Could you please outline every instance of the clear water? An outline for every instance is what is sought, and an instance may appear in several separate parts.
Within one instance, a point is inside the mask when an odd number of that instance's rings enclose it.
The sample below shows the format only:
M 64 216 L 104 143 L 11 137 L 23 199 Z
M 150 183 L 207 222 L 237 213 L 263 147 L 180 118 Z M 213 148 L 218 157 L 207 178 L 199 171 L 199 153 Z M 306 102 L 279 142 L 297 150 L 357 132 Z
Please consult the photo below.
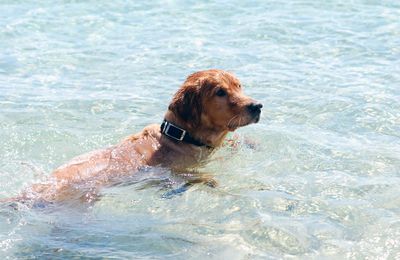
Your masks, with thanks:
M 161 122 L 171 96 L 189 73 L 206 68 L 220 68 L 232 71 L 241 79 L 247 93 L 264 103 L 264 109 L 260 123 L 239 130 L 239 136 L 257 141 L 256 149 L 241 147 L 236 151 L 223 148 L 203 170 L 214 175 L 220 186 L 215 189 L 199 185 L 178 196 L 163 198 L 164 193 L 182 183 L 165 169 L 146 169 L 129 184 L 104 190 L 100 201 L 92 205 L 64 205 L 39 209 L 0 207 L 0 258 L 62 259 L 82 257 L 124 259 L 140 258 L 163 259 L 276 259 L 285 258 L 316 259 L 400 259 L 400 5 L 398 1 L 373 0 L 335 1 L 221 1 L 217 3 L 192 1 L 30 1 L 0 0 L 0 199 L 16 195 L 24 188 L 41 180 L 56 167 L 76 155 L 115 143 L 125 136 L 138 131 L 147 124 Z

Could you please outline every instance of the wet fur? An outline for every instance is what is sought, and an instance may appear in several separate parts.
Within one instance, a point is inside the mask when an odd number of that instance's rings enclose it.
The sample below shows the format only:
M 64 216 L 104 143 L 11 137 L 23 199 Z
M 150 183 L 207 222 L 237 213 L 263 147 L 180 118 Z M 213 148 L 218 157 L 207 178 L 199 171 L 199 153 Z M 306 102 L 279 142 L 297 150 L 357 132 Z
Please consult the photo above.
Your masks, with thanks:
M 173 97 L 165 115 L 165 119 L 186 130 L 194 137 L 206 145 L 201 147 L 173 140 L 161 134 L 159 124 L 149 125 L 140 132 L 126 138 L 120 143 L 113 146 L 76 157 L 66 164 L 54 170 L 47 182 L 33 185 L 24 191 L 19 197 L 11 200 L 29 200 L 54 202 L 77 198 L 85 201 L 93 199 L 100 188 L 122 182 L 126 176 L 131 176 L 143 166 L 157 166 L 166 167 L 176 172 L 186 172 L 200 165 L 220 146 L 228 133 L 242 126 L 258 122 L 259 114 L 250 113 L 248 107 L 256 102 L 243 94 L 239 80 L 233 74 L 220 70 L 207 70 L 194 73 L 189 76 Z M 193 183 L 201 182 L 210 183 L 210 179 L 204 179 L 201 177 L 192 179 Z M 219 97 L 216 93 L 222 90 L 227 95 Z M 89 192 L 79 192 L 83 190 L 89 190 Z

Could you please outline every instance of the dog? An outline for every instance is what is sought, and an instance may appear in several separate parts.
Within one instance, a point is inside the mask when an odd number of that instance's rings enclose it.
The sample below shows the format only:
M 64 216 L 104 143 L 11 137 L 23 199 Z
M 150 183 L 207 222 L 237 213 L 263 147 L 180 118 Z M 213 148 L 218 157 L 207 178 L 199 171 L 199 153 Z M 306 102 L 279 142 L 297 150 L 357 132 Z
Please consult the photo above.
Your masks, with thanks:
M 33 185 L 21 194 L 18 200 L 39 200 L 49 202 L 56 202 L 75 197 L 88 200 L 102 187 L 118 182 L 140 170 L 143 166 L 155 166 L 166 167 L 176 172 L 182 172 L 200 165 L 218 148 L 222 145 L 228 133 L 233 131 L 240 127 L 259 122 L 262 104 L 243 94 L 241 82 L 232 74 L 222 70 L 212 69 L 193 73 L 188 77 L 173 97 L 172 101 L 169 105 L 162 124 L 154 124 L 146 126 L 142 131 L 126 138 L 116 145 L 79 156 L 67 163 L 54 170 L 47 182 Z M 200 178 L 197 182 L 207 181 Z M 85 192 L 77 192 L 83 188 Z

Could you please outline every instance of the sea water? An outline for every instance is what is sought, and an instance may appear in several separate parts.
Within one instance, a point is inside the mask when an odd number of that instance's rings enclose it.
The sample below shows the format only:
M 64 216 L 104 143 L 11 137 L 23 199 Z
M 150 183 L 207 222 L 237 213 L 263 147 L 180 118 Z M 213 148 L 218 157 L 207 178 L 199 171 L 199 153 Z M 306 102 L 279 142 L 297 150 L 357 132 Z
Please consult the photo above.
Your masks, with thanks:
M 5 259 L 68 259 L 72 258 L 161 259 L 400 259 L 400 5 L 398 1 L 357 0 L 231 1 L 28 1 L 0 0 L 0 198 L 16 196 L 25 188 L 46 178 L 53 169 L 76 155 L 111 145 L 151 123 L 161 123 L 171 97 L 189 73 L 204 69 L 219 68 L 233 72 L 241 79 L 245 92 L 264 104 L 260 123 L 237 130 L 241 139 L 252 140 L 253 146 L 240 145 L 237 149 L 221 148 L 201 171 L 212 175 L 219 185 L 216 189 L 197 184 L 185 192 L 171 196 L 164 196 L 184 183 L 167 169 L 146 168 L 126 184 L 102 190 L 100 200 L 89 205 L 69 201 L 63 205 L 29 208 L 22 204 L 0 205 L 0 258 Z

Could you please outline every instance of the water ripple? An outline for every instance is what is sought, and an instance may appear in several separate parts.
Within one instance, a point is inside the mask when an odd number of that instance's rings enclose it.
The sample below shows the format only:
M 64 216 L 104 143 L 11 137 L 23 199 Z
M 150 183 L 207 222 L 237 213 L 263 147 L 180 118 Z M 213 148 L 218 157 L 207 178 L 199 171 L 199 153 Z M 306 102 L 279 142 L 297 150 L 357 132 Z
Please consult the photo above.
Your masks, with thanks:
M 168 172 L 153 168 L 146 172 L 149 176 L 104 191 L 100 201 L 93 205 L 65 205 L 59 208 L 30 210 L 21 205 L 0 207 L 0 255 L 4 258 L 71 258 L 76 257 L 155 258 L 278 259 L 294 257 L 304 259 L 327 258 L 371 258 L 400 259 L 399 225 L 400 143 L 400 5 L 395 1 L 249 1 L 195 2 L 191 1 L 111 2 L 64 0 L 55 4 L 51 1 L 4 1 L 0 3 L 0 188 L 1 198 L 15 196 L 25 187 L 47 175 L 52 169 L 76 155 L 111 144 L 151 123 L 160 122 L 172 95 L 188 73 L 205 68 L 221 68 L 233 71 L 242 81 L 245 92 L 264 103 L 261 123 L 239 130 L 242 140 L 251 139 L 255 145 L 219 151 L 203 170 L 213 174 L 220 185 L 217 189 L 197 186 L 166 200 L 162 195 L 183 184 Z

